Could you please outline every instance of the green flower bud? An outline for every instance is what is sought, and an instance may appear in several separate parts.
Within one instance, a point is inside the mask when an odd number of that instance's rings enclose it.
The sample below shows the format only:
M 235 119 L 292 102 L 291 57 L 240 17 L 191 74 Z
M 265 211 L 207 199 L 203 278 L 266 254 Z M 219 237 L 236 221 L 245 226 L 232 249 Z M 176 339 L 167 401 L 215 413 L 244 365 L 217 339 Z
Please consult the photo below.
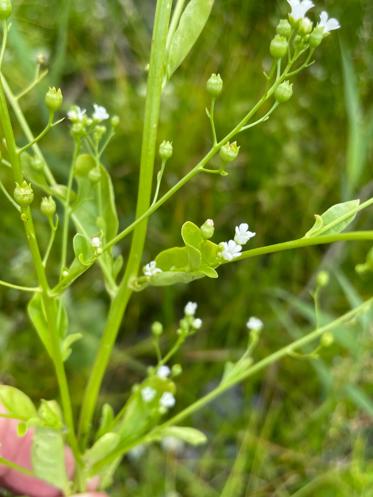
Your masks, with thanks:
M 85 126 L 82 122 L 74 122 L 71 128 L 71 133 L 74 138 L 80 138 L 86 135 L 86 131 Z
M 159 155 L 161 159 L 161 160 L 165 161 L 171 158 L 173 154 L 173 146 L 171 142 L 169 141 L 164 141 L 160 144 L 159 149 Z
M 120 123 L 120 119 L 119 116 L 115 115 L 111 118 L 111 125 L 113 128 L 117 128 L 118 127 Z
M 14 191 L 14 197 L 17 203 L 22 207 L 26 207 L 32 204 L 32 203 L 34 199 L 34 193 L 31 184 L 30 184 L 25 181 L 24 180 L 20 186 L 17 182 L 16 187 Z
M 289 81 L 285 81 L 279 85 L 276 89 L 274 94 L 276 99 L 278 103 L 284 103 L 288 101 L 292 97 L 293 93 L 293 86 Z
M 91 155 L 84 153 L 86 154 L 80 154 L 77 158 L 74 165 L 74 172 L 76 176 L 87 176 L 92 169 L 96 166 L 96 163 L 94 159 Z
M 327 332 L 323 334 L 321 338 L 321 345 L 324 347 L 328 347 L 332 345 L 334 341 L 334 337 L 332 333 L 328 332 Z
M 301 19 L 299 23 L 299 32 L 303 35 L 305 35 L 310 34 L 313 28 L 313 24 L 311 20 L 309 18 L 305 17 Z
M 94 183 L 98 183 L 101 179 L 101 172 L 99 168 L 95 167 L 89 171 L 88 176 L 91 182 Z
M 316 281 L 318 286 L 321 287 L 325 287 L 329 284 L 330 278 L 329 273 L 326 271 L 320 271 L 317 275 Z
M 8 19 L 10 17 L 12 10 L 12 4 L 10 0 L 0 0 L 0 21 L 4 21 Z
M 45 97 L 45 103 L 48 109 L 53 113 L 58 111 L 61 109 L 63 102 L 63 97 L 61 89 L 57 89 L 54 87 L 50 87 Z
M 207 91 L 211 96 L 215 98 L 219 96 L 222 92 L 223 88 L 223 81 L 220 75 L 221 74 L 217 74 L 213 73 L 208 80 L 206 86 Z
M 207 219 L 203 225 L 201 226 L 201 230 L 204 238 L 207 239 L 211 239 L 214 234 L 215 229 L 214 227 L 214 223 L 212 219 Z
M 97 125 L 94 129 L 94 140 L 97 142 L 99 142 L 106 132 L 107 131 L 106 127 L 101 125 Z
M 180 364 L 176 364 L 172 366 L 171 373 L 173 377 L 175 377 L 179 376 L 182 372 L 182 366 Z
M 270 53 L 272 57 L 276 59 L 280 59 L 282 58 L 287 54 L 289 45 L 288 40 L 284 37 L 280 35 L 276 35 L 272 40 L 270 46 Z
M 291 34 L 292 29 L 291 25 L 287 19 L 281 19 L 278 24 L 276 30 L 277 34 L 283 36 L 281 37 L 289 38 Z
M 151 329 L 152 334 L 157 337 L 161 336 L 163 332 L 163 324 L 157 321 L 152 324 Z
M 238 156 L 240 148 L 237 144 L 237 142 L 229 143 L 228 141 L 228 143 L 222 146 L 220 150 L 220 156 L 223 161 L 228 163 L 234 161 Z
M 56 211 L 56 204 L 54 200 L 51 196 L 47 197 L 43 197 L 42 199 L 40 208 L 43 215 L 50 217 L 54 215 Z
M 31 167 L 36 171 L 41 171 L 44 169 L 45 165 L 44 161 L 39 157 L 37 156 L 35 156 L 31 158 L 30 163 Z
M 324 36 L 324 32 L 323 28 L 317 27 L 312 31 L 312 32 L 309 37 L 309 44 L 311 48 L 316 48 L 322 43 Z

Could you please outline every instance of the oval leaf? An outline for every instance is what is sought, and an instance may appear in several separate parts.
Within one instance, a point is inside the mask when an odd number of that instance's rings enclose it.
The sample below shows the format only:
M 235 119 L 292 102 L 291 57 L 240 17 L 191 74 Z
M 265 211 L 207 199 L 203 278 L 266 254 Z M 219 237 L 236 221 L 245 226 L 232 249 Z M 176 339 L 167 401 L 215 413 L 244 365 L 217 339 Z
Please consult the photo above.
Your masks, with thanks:
M 190 0 L 182 15 L 177 29 L 172 39 L 170 47 L 167 72 L 169 79 L 172 75 L 182 63 L 193 47 L 198 39 L 208 20 L 215 0 Z
M 67 493 L 68 491 L 68 482 L 65 465 L 65 454 L 63 437 L 61 433 L 51 429 L 45 428 L 37 428 L 34 433 L 32 449 L 32 464 L 35 475 L 39 478 L 62 490 Z
M 360 200 L 354 200 L 337 204 L 331 207 L 321 215 L 315 215 L 316 219 L 312 228 L 308 231 L 304 237 L 306 238 L 324 235 L 339 233 L 345 229 L 354 219 L 357 213 L 357 209 L 360 204 Z
M 21 391 L 13 387 L 5 385 L 0 385 L 0 402 L 5 408 L 9 414 L 20 420 L 28 420 L 37 415 L 37 411 L 33 403 L 29 397 Z

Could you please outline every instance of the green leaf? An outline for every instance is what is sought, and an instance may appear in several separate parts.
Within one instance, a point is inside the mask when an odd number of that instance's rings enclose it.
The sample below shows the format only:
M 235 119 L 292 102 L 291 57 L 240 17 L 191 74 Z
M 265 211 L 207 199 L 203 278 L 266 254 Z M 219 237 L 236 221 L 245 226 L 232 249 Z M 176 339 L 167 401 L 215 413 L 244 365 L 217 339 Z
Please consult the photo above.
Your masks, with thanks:
M 190 0 L 182 15 L 177 29 L 172 39 L 170 47 L 167 72 L 169 79 L 172 75 L 182 63 L 192 49 L 198 39 L 208 20 L 215 0 Z
M 76 257 L 81 264 L 85 266 L 90 266 L 93 262 L 96 257 L 95 251 L 89 239 L 85 236 L 79 233 L 74 236 L 73 242 L 74 252 Z
M 92 447 L 88 450 L 84 456 L 84 458 L 88 466 L 92 466 L 98 462 L 103 459 L 113 451 L 115 450 L 119 443 L 121 438 L 119 434 L 110 432 L 105 434 L 96 441 Z
M 100 422 L 99 428 L 97 433 L 97 437 L 99 438 L 103 436 L 104 434 L 108 432 L 113 422 L 115 417 L 114 414 L 112 407 L 108 404 L 107 403 L 103 405 Z
M 63 340 L 62 345 L 62 351 L 63 361 L 66 361 L 70 356 L 72 352 L 72 345 L 81 339 L 84 336 L 80 333 L 72 333 L 74 334 L 70 334 Z
M 207 438 L 205 434 L 198 430 L 193 428 L 187 427 L 179 427 L 175 426 L 173 427 L 169 427 L 163 430 L 157 435 L 157 439 L 160 440 L 166 437 L 173 437 L 181 440 L 187 443 L 195 446 L 204 444 L 207 442 Z
M 68 493 L 68 480 L 66 472 L 65 463 L 64 441 L 61 433 L 57 431 L 47 428 L 36 428 L 33 439 L 32 452 L 32 464 L 35 476 Z
M 339 233 L 342 231 L 355 219 L 357 212 L 356 210 L 360 204 L 360 200 L 354 200 L 337 204 L 331 207 L 321 215 L 316 215 L 316 220 L 312 228 L 308 231 L 304 237 L 307 238 L 324 235 Z
M 190 245 L 187 245 L 186 247 L 188 255 L 188 265 L 191 270 L 194 271 L 198 270 L 200 268 L 202 259 L 201 252 L 196 248 Z
M 218 278 L 218 274 L 216 270 L 214 268 L 204 265 L 200 267 L 200 272 L 206 276 L 214 279 Z
M 27 308 L 30 319 L 39 336 L 39 337 L 50 356 L 53 357 L 51 337 L 51 332 L 46 317 L 41 294 L 36 293 L 30 301 Z M 59 304 L 61 306 L 60 312 L 55 301 L 53 301 L 54 309 L 54 314 L 60 316 L 59 322 L 57 324 L 59 337 L 62 339 L 65 335 L 68 328 L 68 318 L 66 310 L 61 301 Z
M 37 412 L 35 407 L 33 403 L 29 397 L 21 391 L 13 387 L 5 385 L 0 385 L 0 403 L 4 406 L 8 413 L 18 419 L 26 421 L 35 416 L 36 416 Z
M 174 247 L 161 252 L 157 256 L 155 260 L 158 267 L 163 271 L 167 271 L 179 269 L 187 269 L 189 261 L 187 249 L 184 247 Z
M 29 303 L 27 308 L 29 317 L 32 323 L 38 334 L 40 339 L 50 356 L 52 357 L 52 347 L 50 333 L 43 306 L 42 298 L 40 294 L 35 294 Z
M 61 430 L 64 426 L 63 421 L 61 409 L 57 402 L 53 400 L 50 401 L 42 400 L 38 412 L 39 421 L 42 427 L 49 428 L 57 430 Z
M 185 272 L 169 271 L 165 271 L 155 275 L 151 279 L 151 285 L 156 286 L 162 287 L 164 286 L 168 286 L 180 283 L 186 284 L 191 282 L 197 279 L 203 278 L 205 275 L 201 272 Z
M 210 241 L 206 240 L 205 240 L 201 247 L 201 250 L 202 260 L 205 265 L 212 267 L 217 267 L 220 263 L 219 255 L 220 247 L 216 244 Z
M 202 233 L 201 229 L 193 223 L 188 221 L 183 224 L 181 231 L 182 238 L 185 244 L 185 245 L 189 245 L 198 249 L 200 248 L 202 244 L 205 240 Z

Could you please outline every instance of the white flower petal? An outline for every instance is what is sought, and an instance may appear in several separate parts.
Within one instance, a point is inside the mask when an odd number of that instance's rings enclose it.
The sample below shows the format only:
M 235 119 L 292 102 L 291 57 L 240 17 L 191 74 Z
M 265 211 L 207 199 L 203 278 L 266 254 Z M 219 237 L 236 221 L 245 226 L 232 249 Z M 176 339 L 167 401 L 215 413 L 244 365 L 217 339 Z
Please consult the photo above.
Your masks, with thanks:
M 162 379 L 166 379 L 170 375 L 171 371 L 169 367 L 165 365 L 163 365 L 159 367 L 156 373 L 158 377 Z
M 258 318 L 253 316 L 251 317 L 250 317 L 246 324 L 246 326 L 249 330 L 254 331 L 260 331 L 263 327 L 263 322 Z
M 161 407 L 168 408 L 170 408 L 174 406 L 176 402 L 175 398 L 173 394 L 169 392 L 165 392 L 161 397 L 160 399 L 160 403 Z
M 185 315 L 188 316 L 194 316 L 198 306 L 198 304 L 194 302 L 188 302 L 185 307 L 184 310 Z

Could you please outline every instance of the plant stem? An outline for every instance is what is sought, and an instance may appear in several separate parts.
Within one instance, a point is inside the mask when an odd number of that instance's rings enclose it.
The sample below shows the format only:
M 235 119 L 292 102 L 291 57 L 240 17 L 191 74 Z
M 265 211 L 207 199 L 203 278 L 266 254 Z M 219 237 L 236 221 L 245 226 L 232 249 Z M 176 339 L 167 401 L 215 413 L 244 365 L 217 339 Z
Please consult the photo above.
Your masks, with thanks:
M 118 447 L 110 454 L 94 466 L 93 470 L 98 472 L 102 467 L 122 456 L 135 446 L 144 443 L 148 443 L 154 440 L 158 439 L 159 435 L 164 429 L 178 424 L 195 412 L 203 408 L 233 386 L 245 380 L 288 355 L 321 337 L 325 333 L 329 332 L 343 323 L 350 321 L 360 314 L 367 311 L 373 303 L 373 297 L 362 304 L 326 325 L 320 328 L 315 329 L 303 337 L 282 348 L 249 367 L 244 371 L 230 380 L 223 382 L 217 387 L 209 393 L 192 404 L 185 409 L 151 431 L 143 437 L 130 445 L 126 444 Z
M 38 287 L 26 287 L 10 283 L 3 280 L 0 280 L 0 286 L 4 286 L 13 289 L 26 292 L 37 293 L 41 292 L 41 289 Z
M 21 207 L 21 218 L 23 222 L 27 240 L 32 257 L 39 284 L 42 292 L 42 298 L 49 330 L 50 330 L 53 357 L 52 358 L 58 382 L 62 403 L 65 420 L 68 430 L 67 436 L 75 455 L 79 459 L 78 445 L 75 432 L 71 401 L 59 340 L 57 325 L 57 317 L 54 302 L 49 293 L 49 286 L 36 236 L 30 207 Z M 15 181 L 21 185 L 24 179 L 8 109 L 6 100 L 1 80 L 0 81 L 0 121 L 6 143 L 10 161 L 12 166 Z
M 158 127 L 166 56 L 166 44 L 172 5 L 172 0 L 158 0 L 156 8 L 153 37 L 150 61 L 141 156 L 140 176 L 136 214 L 136 218 L 144 218 L 137 224 L 131 244 L 130 253 L 125 273 L 119 286 L 118 291 L 110 306 L 108 318 L 84 396 L 80 419 L 79 431 L 83 448 L 85 446 L 90 432 L 92 420 L 100 388 L 122 320 L 124 313 L 132 292 L 129 286 L 130 282 L 137 274 L 141 261 L 147 229 L 147 221 L 143 216 L 149 208 L 151 201 L 153 175 Z

